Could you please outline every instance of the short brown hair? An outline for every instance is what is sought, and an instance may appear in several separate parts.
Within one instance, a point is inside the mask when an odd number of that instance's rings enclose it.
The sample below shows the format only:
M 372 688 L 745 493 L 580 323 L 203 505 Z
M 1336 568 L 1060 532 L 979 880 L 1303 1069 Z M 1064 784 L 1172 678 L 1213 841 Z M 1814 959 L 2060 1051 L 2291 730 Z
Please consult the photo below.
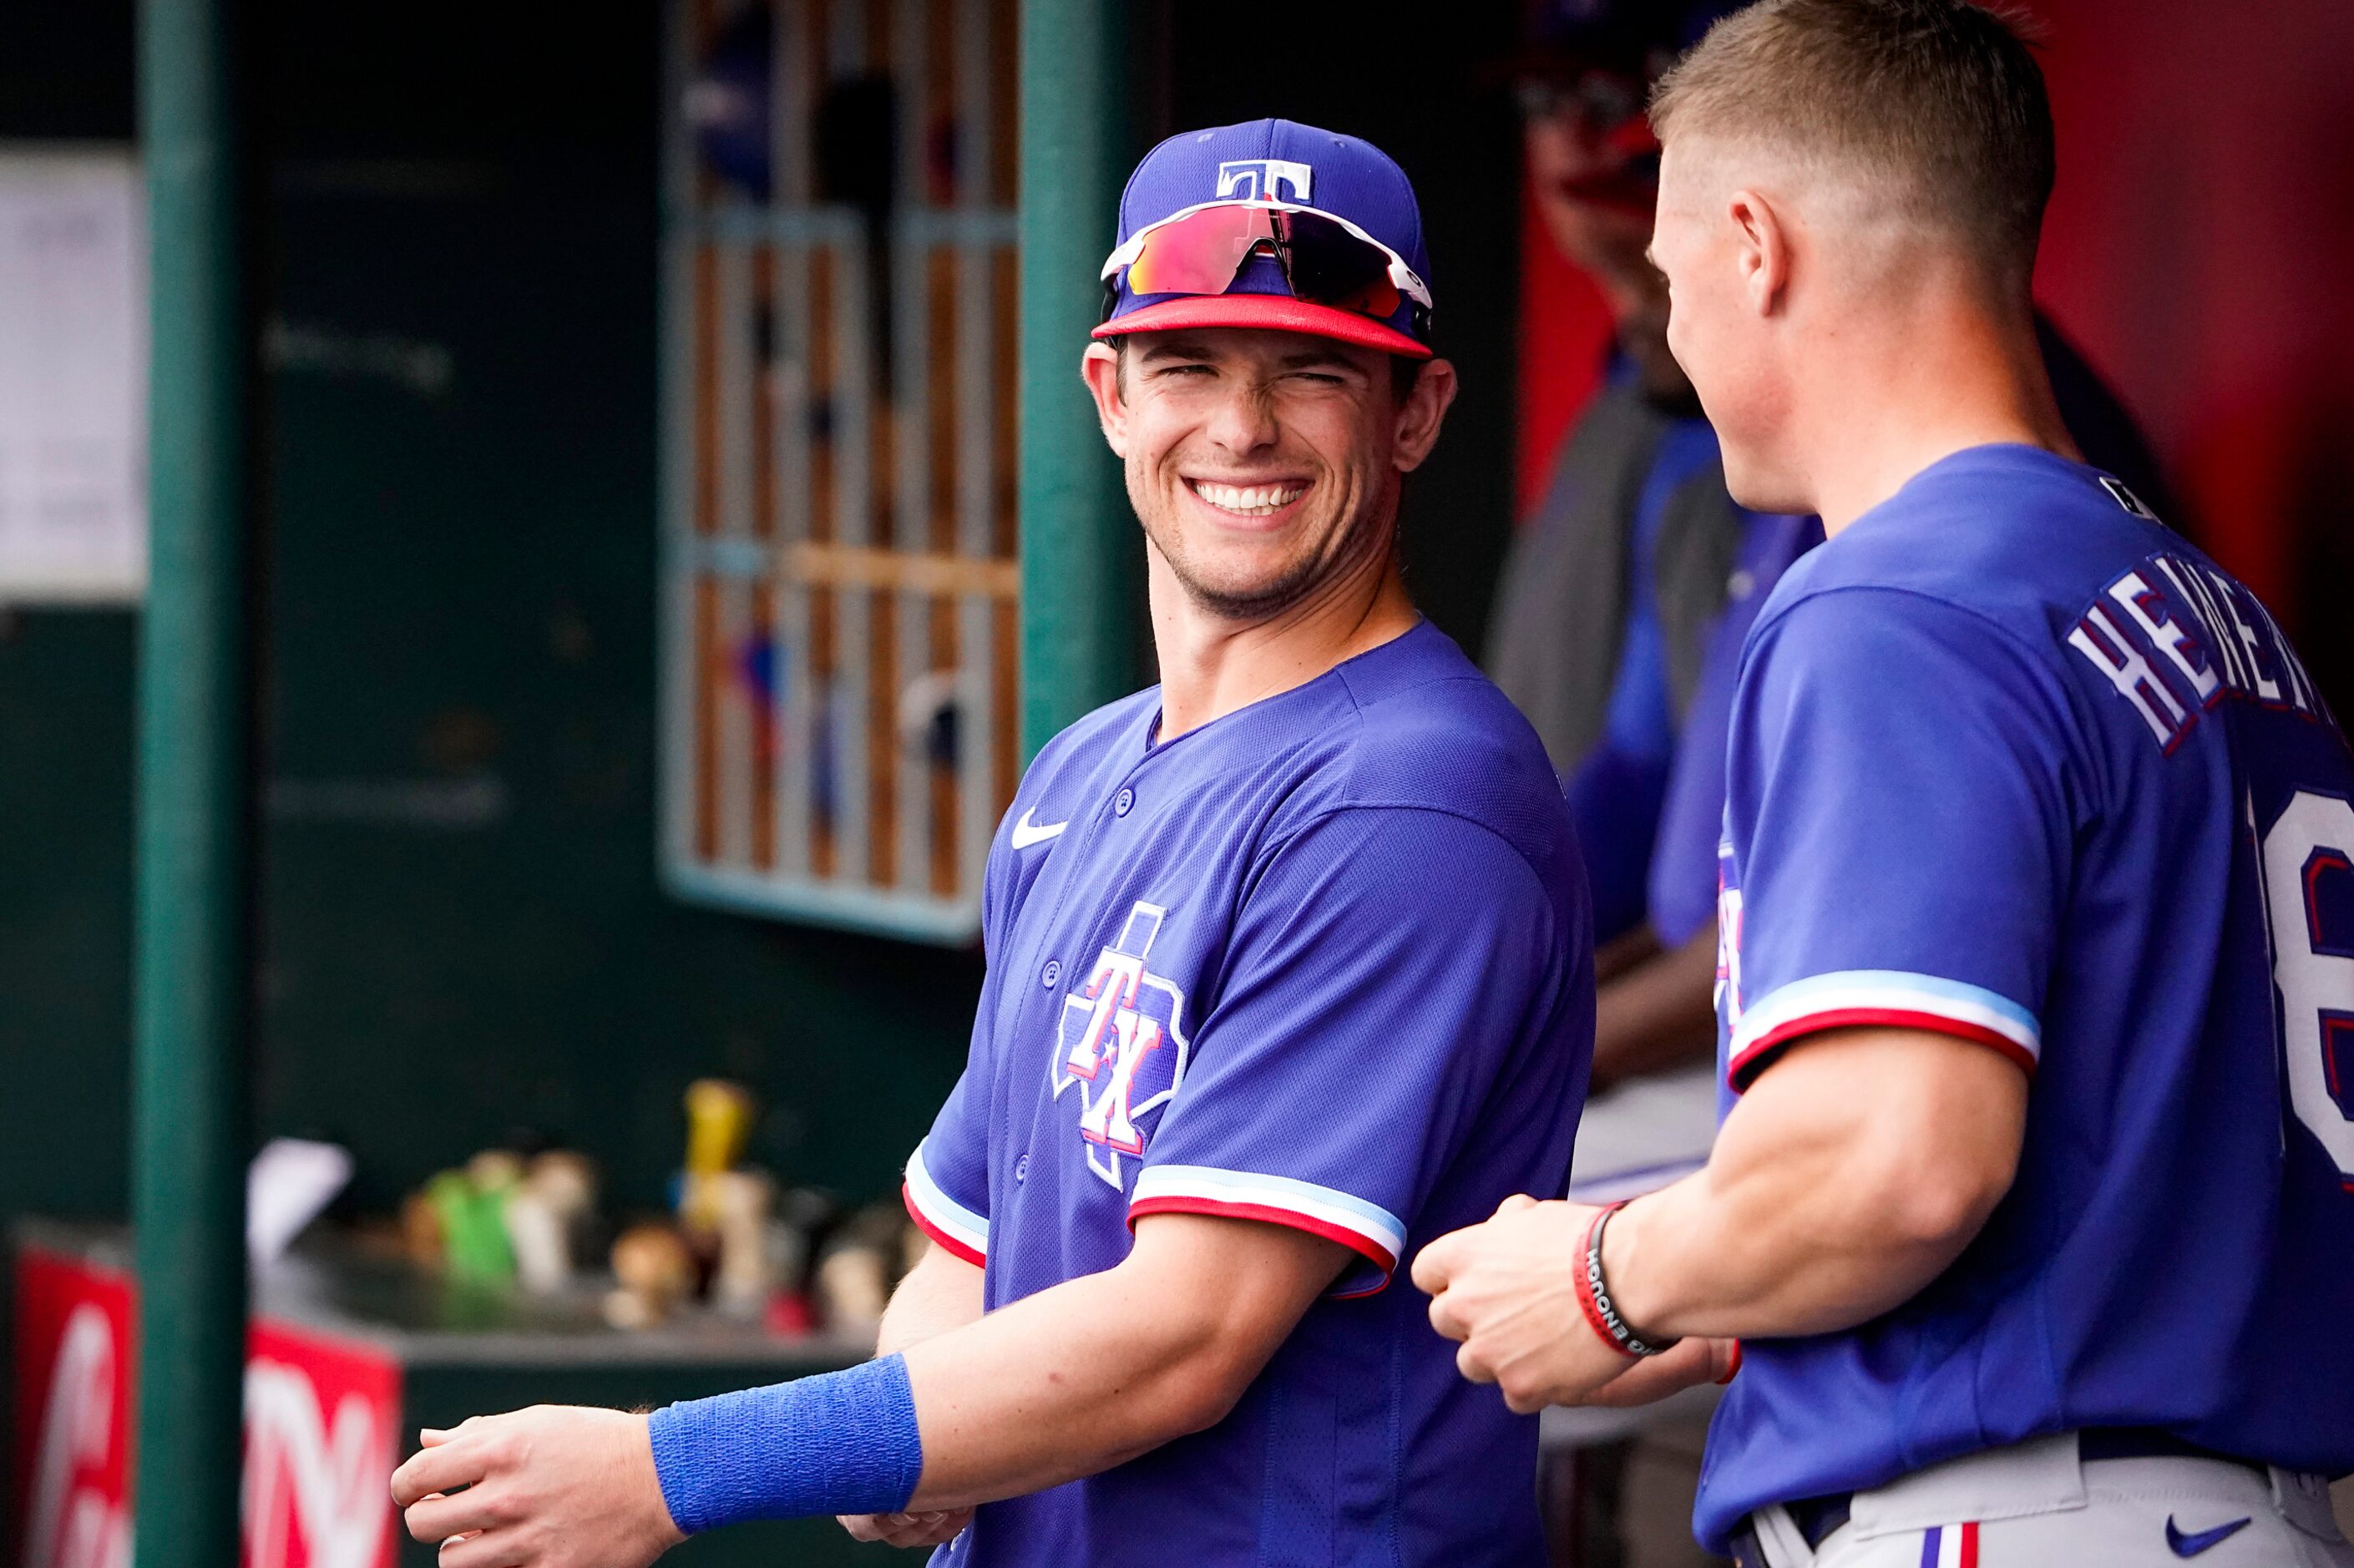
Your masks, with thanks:
M 1724 18 L 1657 85 L 1652 101 L 1652 122 L 1664 141 L 1681 132 L 1784 145 L 1802 154 L 1850 158 L 1908 190 L 1904 197 L 1925 220 L 1956 229 L 2001 276 L 2023 284 L 2033 265 L 2041 223 L 2054 179 L 2053 130 L 2044 80 L 2017 23 L 1967 0 L 1762 0 Z

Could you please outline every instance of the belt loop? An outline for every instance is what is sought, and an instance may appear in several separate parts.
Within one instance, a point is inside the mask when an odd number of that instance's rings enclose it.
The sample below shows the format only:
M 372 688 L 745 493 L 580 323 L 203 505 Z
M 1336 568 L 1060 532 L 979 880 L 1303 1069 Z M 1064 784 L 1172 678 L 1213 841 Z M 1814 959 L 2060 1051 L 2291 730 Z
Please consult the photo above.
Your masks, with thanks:
M 1772 1568 L 1813 1568 L 1817 1552 L 1808 1544 L 1787 1508 L 1777 1503 L 1754 1511 L 1750 1516 L 1754 1532 Z
M 2341 1540 L 2330 1504 L 2328 1484 L 2323 1477 L 2269 1466 L 2267 1469 L 2275 1508 L 2287 1521 L 2304 1532 L 2325 1541 Z

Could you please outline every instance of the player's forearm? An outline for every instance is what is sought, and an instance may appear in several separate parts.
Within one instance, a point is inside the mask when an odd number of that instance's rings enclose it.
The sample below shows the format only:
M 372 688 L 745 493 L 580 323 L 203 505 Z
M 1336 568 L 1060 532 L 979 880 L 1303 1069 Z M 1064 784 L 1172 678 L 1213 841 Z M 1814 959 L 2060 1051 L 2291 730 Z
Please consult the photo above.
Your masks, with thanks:
M 1594 953 L 1594 966 L 1597 985 L 1606 984 L 1659 955 L 1661 949 L 1658 938 L 1648 924 L 1642 924 L 1600 945 Z
M 1851 1160 L 1820 1150 L 1785 1150 L 1779 1168 L 1705 1169 L 1614 1215 L 1605 1237 L 1604 1269 L 1618 1309 L 1639 1331 L 1655 1339 L 1691 1335 L 1766 1337 L 1830 1331 L 1863 1320 L 1905 1299 L 1944 1267 L 1967 1242 L 1943 1234 L 1924 1238 L 1869 1208 L 1882 1184 Z
M 1233 1332 L 1251 1313 L 1227 1319 L 1211 1300 L 1174 1292 L 1152 1273 L 1117 1268 L 1055 1287 L 911 1348 L 906 1356 L 922 1439 L 924 1471 L 909 1509 L 952 1509 L 1021 1495 L 1105 1470 L 1221 1419 L 1283 1336 Z
M 1833 1331 L 1869 1319 L 1907 1299 L 1951 1264 L 1980 1229 L 2014 1173 L 2024 1110 L 2024 1082 L 2014 1066 L 1979 1047 L 1906 1032 L 1855 1030 L 1816 1039 L 1765 1075 L 1724 1125 L 1708 1168 L 1615 1215 L 1605 1236 L 1604 1274 L 1626 1319 L 1648 1334 L 1768 1337 Z
M 877 1330 L 877 1355 L 886 1355 L 980 1319 L 983 1310 L 983 1271 L 934 1243 L 895 1290 Z
M 1597 995 L 1592 1083 L 1596 1090 L 1630 1075 L 1681 1065 L 1712 1054 L 1716 1030 L 1714 1004 L 1715 936 L 1712 928 L 1702 931 L 1680 948 L 1653 954 L 1600 987 Z
M 1221 1417 L 1339 1266 L 1337 1245 L 1293 1231 L 1291 1256 L 1252 1246 L 1248 1233 L 1275 1233 L 1274 1226 L 1182 1214 L 1150 1216 L 1140 1224 L 1138 1246 L 1119 1267 L 1057 1285 L 964 1325 L 846 1371 L 666 1407 L 650 1419 L 657 1477 L 674 1525 L 689 1535 L 745 1520 L 943 1511 L 1036 1490 L 1110 1467 Z M 1218 1227 L 1246 1233 L 1238 1245 L 1219 1247 Z

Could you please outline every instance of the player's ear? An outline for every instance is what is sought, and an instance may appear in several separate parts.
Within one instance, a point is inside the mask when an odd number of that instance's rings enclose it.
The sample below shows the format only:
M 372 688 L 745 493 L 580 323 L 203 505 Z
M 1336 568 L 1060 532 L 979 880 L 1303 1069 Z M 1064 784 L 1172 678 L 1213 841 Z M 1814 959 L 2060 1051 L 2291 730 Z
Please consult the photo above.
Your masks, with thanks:
M 1116 455 L 1125 458 L 1128 413 L 1118 357 L 1110 347 L 1100 342 L 1092 342 L 1083 353 L 1080 373 L 1097 408 L 1099 422 L 1108 444 Z
M 1744 295 L 1754 313 L 1762 316 L 1776 313 L 1788 283 L 1791 236 L 1781 215 L 1768 199 L 1755 190 L 1745 188 L 1734 191 L 1726 212 L 1734 230 L 1735 261 Z
M 1409 472 L 1421 465 L 1436 444 L 1445 415 L 1458 393 L 1458 378 L 1452 364 L 1444 359 L 1433 359 L 1424 364 L 1404 402 L 1398 408 L 1393 462 L 1400 472 Z

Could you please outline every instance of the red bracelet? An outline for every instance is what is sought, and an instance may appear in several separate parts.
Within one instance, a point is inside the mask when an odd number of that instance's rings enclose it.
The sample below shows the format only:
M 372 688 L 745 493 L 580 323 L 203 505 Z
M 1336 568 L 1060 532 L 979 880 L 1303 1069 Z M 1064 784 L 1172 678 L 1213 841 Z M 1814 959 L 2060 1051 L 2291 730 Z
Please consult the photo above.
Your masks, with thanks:
M 1577 1298 L 1586 1321 L 1605 1343 L 1629 1360 L 1638 1359 L 1621 1344 L 1602 1315 L 1594 1289 L 1588 1260 L 1593 1256 L 1595 1232 L 1611 1211 L 1606 1207 L 1596 1212 L 1581 1239 L 1575 1278 Z
M 1612 1214 L 1626 1204 L 1624 1201 L 1602 1207 L 1590 1222 L 1581 1245 L 1581 1262 L 1575 1276 L 1579 1302 L 1589 1325 L 1613 1349 L 1632 1361 L 1659 1354 L 1680 1341 L 1672 1339 L 1656 1344 L 1644 1340 L 1628 1326 L 1612 1303 L 1603 1277 L 1600 1256 L 1601 1231 Z

